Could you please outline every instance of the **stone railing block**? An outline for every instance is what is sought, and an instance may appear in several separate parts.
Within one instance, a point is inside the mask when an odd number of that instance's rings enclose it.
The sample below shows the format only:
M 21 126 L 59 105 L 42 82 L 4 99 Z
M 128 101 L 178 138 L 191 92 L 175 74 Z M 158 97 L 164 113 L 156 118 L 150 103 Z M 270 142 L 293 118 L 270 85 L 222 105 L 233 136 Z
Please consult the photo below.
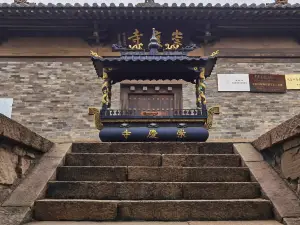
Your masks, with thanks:
M 50 150 L 54 143 L 30 130 L 17 122 L 13 120 L 12 120 L 0 113 L 0 137 L 3 137 L 13 141 L 19 144 L 24 146 L 24 145 L 35 150 L 43 152 L 46 152 Z
M 259 138 L 252 142 L 252 144 L 257 150 L 261 151 L 271 147 L 272 146 L 276 144 L 278 144 L 295 137 L 300 136 L 300 113 L 292 118 L 286 121 L 273 129 L 259 137 Z

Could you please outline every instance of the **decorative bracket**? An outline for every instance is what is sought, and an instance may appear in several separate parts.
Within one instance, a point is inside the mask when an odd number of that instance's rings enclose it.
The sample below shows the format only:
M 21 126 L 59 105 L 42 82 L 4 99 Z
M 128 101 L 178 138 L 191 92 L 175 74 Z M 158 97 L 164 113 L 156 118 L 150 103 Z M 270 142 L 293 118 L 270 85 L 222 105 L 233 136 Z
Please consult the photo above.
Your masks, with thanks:
M 214 45 L 218 40 L 219 42 L 219 37 L 218 37 L 214 35 L 212 35 L 212 31 L 211 24 L 207 24 L 204 29 L 204 32 L 203 30 L 199 30 L 197 31 L 205 34 L 202 36 L 196 36 L 195 38 L 199 40 L 200 42 L 201 43 L 205 45 Z
M 208 112 L 208 116 L 206 122 L 206 128 L 209 129 L 212 127 L 213 121 L 213 115 L 215 114 L 219 114 L 220 112 L 220 107 L 218 106 L 213 107 L 209 108 Z
M 93 34 L 90 36 L 86 38 L 84 38 L 87 43 L 91 46 L 98 46 L 102 43 L 108 38 L 107 29 L 105 29 L 99 30 L 99 24 L 95 21 L 94 20 L 93 27 Z
M 210 57 L 216 57 L 220 52 L 221 51 L 217 50 L 211 54 Z
M 94 121 L 95 127 L 99 130 L 101 130 L 103 128 L 103 124 L 101 123 L 100 116 L 100 110 L 98 108 L 94 107 L 89 107 L 88 110 L 88 114 L 90 115 L 94 115 Z

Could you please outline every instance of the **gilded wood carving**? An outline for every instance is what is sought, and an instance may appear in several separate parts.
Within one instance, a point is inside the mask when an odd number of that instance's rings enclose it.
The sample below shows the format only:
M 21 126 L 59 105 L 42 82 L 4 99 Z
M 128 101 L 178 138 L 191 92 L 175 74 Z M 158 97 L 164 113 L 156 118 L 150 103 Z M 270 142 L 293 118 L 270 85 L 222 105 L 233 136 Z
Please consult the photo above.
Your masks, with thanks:
M 212 126 L 213 120 L 213 116 L 214 114 L 218 114 L 220 113 L 219 108 L 219 106 L 214 106 L 216 107 L 212 107 L 208 109 L 208 115 L 207 119 L 206 124 L 207 129 L 210 129 Z
M 89 115 L 94 115 L 94 123 L 97 129 L 100 130 L 103 128 L 103 124 L 101 123 L 100 116 L 100 110 L 98 108 L 94 107 L 89 107 L 88 110 Z

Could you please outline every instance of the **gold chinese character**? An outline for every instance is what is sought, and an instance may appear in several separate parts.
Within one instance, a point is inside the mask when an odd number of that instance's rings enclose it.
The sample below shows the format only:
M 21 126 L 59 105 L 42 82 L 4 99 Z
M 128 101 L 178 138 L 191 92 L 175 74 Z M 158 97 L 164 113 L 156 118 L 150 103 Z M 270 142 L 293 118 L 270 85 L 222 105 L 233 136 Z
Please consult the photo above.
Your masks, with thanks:
M 182 47 L 182 42 L 181 44 L 183 37 L 183 33 L 182 33 L 176 29 L 176 31 L 172 33 L 172 39 L 173 43 L 172 45 L 168 44 L 165 44 L 166 48 L 166 49 L 171 50 L 175 50 L 179 48 L 181 45 Z
M 178 49 L 182 44 L 181 42 L 183 38 L 183 36 L 182 38 L 183 34 L 181 32 L 176 29 L 176 31 L 172 33 L 172 37 L 173 43 Z
M 133 45 L 129 45 L 129 48 L 132 49 L 140 49 L 138 50 L 143 49 L 143 45 L 144 44 L 140 43 L 141 37 L 144 35 L 138 31 L 140 30 L 135 29 L 135 31 L 134 31 L 132 36 L 128 37 L 128 40 L 133 40 L 131 41 L 135 44 Z
M 123 132 L 122 131 L 122 135 L 123 135 L 125 139 L 129 139 L 127 138 L 131 135 L 131 131 L 130 133 L 127 129 Z
M 159 138 L 157 136 L 158 132 L 156 130 L 152 129 L 149 131 L 149 133 L 147 137 L 148 138 L 154 139 Z
M 184 129 L 179 129 L 177 132 L 177 136 L 178 138 L 182 138 L 186 137 L 186 131 L 185 133 Z

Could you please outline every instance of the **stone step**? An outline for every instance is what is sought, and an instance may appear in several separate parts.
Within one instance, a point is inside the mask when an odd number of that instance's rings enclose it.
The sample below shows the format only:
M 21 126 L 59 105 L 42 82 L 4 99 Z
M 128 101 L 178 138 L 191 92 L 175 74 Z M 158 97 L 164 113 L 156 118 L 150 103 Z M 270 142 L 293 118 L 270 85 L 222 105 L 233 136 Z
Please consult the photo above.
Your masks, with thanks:
M 127 154 L 121 153 L 73 153 L 71 154 L 67 154 L 66 159 L 65 165 L 68 166 L 161 166 L 161 158 L 162 158 L 160 154 L 137 154 L 125 153 Z
M 171 222 L 149 221 L 144 222 L 138 221 L 130 221 L 125 222 L 121 221 L 108 222 L 104 221 L 100 222 L 78 221 L 47 221 L 31 222 L 24 225 L 282 225 L 282 224 L 274 220 L 262 220 L 240 221 L 234 221 L 230 220 L 232 221 L 193 221 Z
M 239 182 L 245 182 L 250 180 L 250 173 L 248 168 L 244 167 L 168 167 L 111 167 L 99 166 L 95 167 L 71 166 L 63 166 L 57 168 L 57 180 L 66 181 L 159 181 L 168 182 L 166 181 L 175 182 Z
M 239 155 L 231 154 L 165 154 L 167 155 L 162 155 L 162 166 L 172 166 L 193 167 L 239 167 L 241 164 L 241 160 Z
M 34 209 L 34 216 L 36 220 L 89 220 L 93 221 L 110 220 L 142 220 L 173 221 L 196 220 L 266 220 L 272 218 L 272 208 L 271 204 L 268 200 L 260 199 L 234 200 L 168 200 L 156 201 L 158 200 L 130 201 L 100 200 L 80 200 L 50 199 L 37 200 Z
M 83 182 L 57 181 L 53 181 L 48 183 L 48 189 L 46 194 L 46 198 L 71 199 L 93 199 L 104 200 L 108 199 L 119 200 L 169 200 L 192 199 L 250 199 L 259 198 L 261 195 L 259 184 L 254 182 L 215 182 L 207 183 L 167 182 Z
M 233 154 L 167 154 L 152 154 L 130 153 L 72 153 L 67 155 L 65 165 L 70 166 L 172 166 L 195 167 L 236 167 L 240 166 L 240 156 Z
M 135 153 L 172 154 L 233 154 L 233 143 L 208 143 L 210 142 L 202 143 L 197 142 L 193 143 L 168 143 L 164 142 L 156 143 L 146 143 L 140 142 L 138 143 L 73 143 L 72 148 L 72 152 L 77 153 Z

